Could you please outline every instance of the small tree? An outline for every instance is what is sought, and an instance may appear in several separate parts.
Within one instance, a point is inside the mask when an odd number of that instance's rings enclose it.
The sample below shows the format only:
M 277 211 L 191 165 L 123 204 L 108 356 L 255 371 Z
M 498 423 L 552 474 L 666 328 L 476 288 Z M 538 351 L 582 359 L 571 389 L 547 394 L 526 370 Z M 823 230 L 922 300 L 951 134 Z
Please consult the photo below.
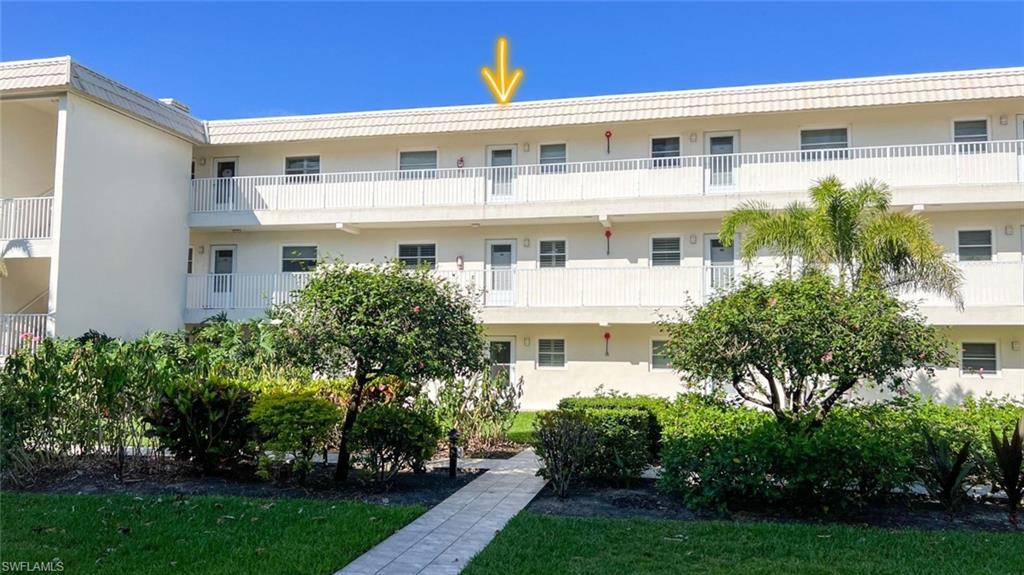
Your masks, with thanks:
M 767 285 L 756 279 L 746 281 L 738 290 L 720 297 L 703 306 L 687 309 L 688 319 L 663 324 L 670 337 L 666 348 L 673 366 L 693 387 L 705 382 L 716 388 L 731 387 L 744 401 L 771 410 L 780 421 L 810 420 L 811 428 L 819 426 L 832 408 L 847 392 L 864 383 L 898 390 L 919 370 L 952 363 L 944 339 L 911 307 L 877 287 L 861 286 L 850 289 L 821 274 L 811 273 L 796 279 L 779 279 Z
M 483 370 L 486 365 L 482 327 L 476 321 L 476 309 L 473 300 L 455 286 L 434 276 L 426 269 L 408 270 L 399 261 L 380 265 L 351 265 L 335 261 L 321 263 L 294 302 L 271 312 L 285 330 L 298 340 L 304 361 L 315 373 L 328 377 L 351 377 L 352 382 L 339 435 L 339 457 L 334 479 L 346 481 L 350 464 L 349 439 L 357 417 L 367 400 L 369 387 L 379 378 L 394 377 L 417 385 L 425 381 L 469 377 Z

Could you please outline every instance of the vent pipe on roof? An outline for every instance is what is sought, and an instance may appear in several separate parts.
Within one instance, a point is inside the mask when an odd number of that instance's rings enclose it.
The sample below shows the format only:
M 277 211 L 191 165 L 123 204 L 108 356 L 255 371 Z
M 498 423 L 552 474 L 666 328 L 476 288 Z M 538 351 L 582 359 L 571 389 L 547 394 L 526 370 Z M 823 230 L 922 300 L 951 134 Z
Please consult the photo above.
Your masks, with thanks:
M 180 101 L 173 98 L 162 98 L 158 100 L 166 105 L 179 111 L 186 114 L 190 113 L 190 109 L 188 105 Z

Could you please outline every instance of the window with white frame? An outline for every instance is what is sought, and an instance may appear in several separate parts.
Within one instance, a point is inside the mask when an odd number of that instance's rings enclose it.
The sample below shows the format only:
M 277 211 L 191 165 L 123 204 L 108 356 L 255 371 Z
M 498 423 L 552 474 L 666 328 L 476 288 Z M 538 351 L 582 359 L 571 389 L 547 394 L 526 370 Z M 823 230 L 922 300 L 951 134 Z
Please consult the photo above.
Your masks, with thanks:
M 679 266 L 681 263 L 681 239 L 678 237 L 658 237 L 651 240 L 651 266 Z
M 800 137 L 801 154 L 802 158 L 815 160 L 843 158 L 847 157 L 847 148 L 849 147 L 848 132 L 847 128 L 828 128 L 826 129 L 809 129 L 801 130 Z
M 565 339 L 538 339 L 538 367 L 547 368 L 558 368 L 566 366 Z
M 653 340 L 651 343 L 651 352 L 650 365 L 652 370 L 667 370 L 671 369 L 671 364 L 667 354 L 666 345 L 667 347 L 667 340 Z
M 564 172 L 567 159 L 567 146 L 564 142 L 554 144 L 541 144 L 539 148 L 539 162 L 542 166 L 541 173 L 551 173 Z
M 312 175 L 320 173 L 320 156 L 299 156 L 297 157 L 285 157 L 285 175 Z
M 953 131 L 955 143 L 965 143 L 984 142 L 988 140 L 988 121 L 985 119 L 977 120 L 964 120 L 954 121 Z
M 193 261 L 194 248 L 191 246 L 189 246 L 187 252 L 187 274 L 193 274 Z
M 651 156 L 654 160 L 653 164 L 655 167 L 668 166 L 678 166 L 681 153 L 680 141 L 680 137 L 662 137 L 651 139 Z
M 318 246 L 300 245 L 282 246 L 282 259 L 281 272 L 304 272 L 311 271 L 316 267 L 318 260 Z
M 958 232 L 958 259 L 961 261 L 991 261 L 993 256 L 992 234 L 992 230 L 962 230 Z
M 566 240 L 541 240 L 539 243 L 539 268 L 562 268 L 566 267 L 567 255 Z
M 992 374 L 997 372 L 998 368 L 997 355 L 997 347 L 995 343 L 967 342 L 961 343 L 961 371 L 964 373 L 971 373 L 975 374 L 988 373 Z
M 411 171 L 415 173 L 407 175 L 410 177 L 431 177 L 434 175 L 433 170 L 436 170 L 438 165 L 436 150 L 425 150 L 423 151 L 402 151 L 399 155 L 399 170 L 404 171 Z
M 436 263 L 436 244 L 427 243 L 421 244 L 399 244 L 398 249 L 398 259 L 408 267 L 414 268 L 424 266 L 434 270 Z

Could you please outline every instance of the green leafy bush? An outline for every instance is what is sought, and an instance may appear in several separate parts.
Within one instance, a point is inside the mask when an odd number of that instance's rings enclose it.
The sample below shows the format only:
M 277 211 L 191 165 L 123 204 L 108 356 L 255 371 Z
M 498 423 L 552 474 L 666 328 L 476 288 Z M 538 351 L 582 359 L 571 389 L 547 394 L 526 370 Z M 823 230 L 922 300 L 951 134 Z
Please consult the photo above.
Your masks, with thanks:
M 393 479 L 401 469 L 408 467 L 419 468 L 434 452 L 441 437 L 441 431 L 435 420 L 434 414 L 424 410 L 416 410 L 392 404 L 379 404 L 367 408 L 359 414 L 352 431 L 352 439 L 356 448 L 363 452 L 361 456 L 376 483 L 384 483 Z
M 543 464 L 537 474 L 549 480 L 553 489 L 558 497 L 563 498 L 567 495 L 571 485 L 578 480 L 594 456 L 595 438 L 589 415 L 585 412 L 577 410 L 544 412 L 538 415 L 535 421 L 534 444 L 537 454 Z
M 681 395 L 664 417 L 664 435 L 662 488 L 681 496 L 690 506 L 726 508 L 753 504 L 782 503 L 809 511 L 832 511 L 889 495 L 895 490 L 908 490 L 920 477 L 920 469 L 930 460 L 927 445 L 921 438 L 925 430 L 938 439 L 958 445 L 977 436 L 986 437 L 989 422 L 1013 422 L 1024 410 L 1014 403 L 990 401 L 966 401 L 961 406 L 948 406 L 913 397 L 878 403 L 837 406 L 819 428 L 809 428 L 799 422 L 781 422 L 768 411 L 736 406 L 720 399 L 694 395 Z M 977 471 L 967 476 L 974 482 L 994 481 L 988 474 Z M 989 449 L 979 449 L 974 457 L 978 462 L 994 457 Z
M 928 456 L 920 468 L 921 478 L 932 497 L 940 502 L 946 510 L 947 516 L 951 521 L 954 514 L 962 505 L 967 496 L 968 476 L 974 464 L 970 460 L 971 440 L 964 441 L 960 448 L 955 450 L 946 439 L 935 439 L 925 431 L 924 436 Z
M 633 479 L 638 479 L 646 467 L 654 460 L 648 432 L 651 415 L 648 411 L 635 409 L 584 409 L 588 424 L 594 437 L 594 444 L 592 456 L 584 469 L 585 476 L 592 481 L 617 485 L 628 485 Z
M 245 454 L 245 448 L 255 437 L 255 427 L 248 417 L 254 401 L 254 393 L 233 381 L 215 377 L 196 379 L 179 379 L 165 385 L 160 391 L 156 400 L 145 414 L 144 419 L 150 426 L 149 434 L 158 440 L 161 447 L 170 451 L 177 458 L 194 462 L 206 473 L 211 473 L 222 466 L 237 463 Z
M 275 473 L 282 481 L 291 472 L 297 476 L 300 484 L 304 482 L 312 463 L 313 456 L 325 448 L 335 427 L 340 423 L 341 413 L 337 406 L 326 399 L 316 396 L 309 392 L 274 392 L 258 397 L 249 413 L 249 419 L 257 428 L 259 445 L 270 452 L 260 456 L 260 471 L 265 478 Z
M 567 397 L 559 401 L 558 406 L 559 410 L 584 409 L 619 409 L 638 410 L 647 413 L 646 420 L 643 425 L 646 430 L 650 453 L 656 457 L 660 453 L 661 445 L 662 425 L 661 420 L 668 412 L 670 403 L 667 399 L 658 397 L 637 395 L 637 396 L 608 394 L 588 397 Z
M 523 392 L 523 379 L 512 380 L 507 372 L 499 371 L 488 371 L 476 377 L 451 379 L 440 384 L 437 388 L 437 411 L 438 422 L 444 432 L 456 428 L 463 443 L 473 440 L 492 442 L 505 436 L 512 426 L 519 407 L 519 401 Z
M 1021 416 L 1010 435 L 1004 430 L 1001 437 L 996 434 L 995 430 L 990 430 L 990 442 L 997 463 L 995 476 L 997 483 L 1007 495 L 1008 501 L 1009 521 L 1013 526 L 1018 526 L 1018 511 L 1024 492 L 1024 416 Z

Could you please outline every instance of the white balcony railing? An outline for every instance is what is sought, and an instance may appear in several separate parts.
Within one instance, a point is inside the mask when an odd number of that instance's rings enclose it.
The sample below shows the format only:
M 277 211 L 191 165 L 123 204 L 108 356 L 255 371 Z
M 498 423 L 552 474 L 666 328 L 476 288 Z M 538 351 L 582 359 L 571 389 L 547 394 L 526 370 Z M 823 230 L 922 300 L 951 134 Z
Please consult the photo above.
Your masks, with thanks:
M 689 266 L 491 270 L 439 271 L 435 273 L 477 295 L 483 307 L 637 307 L 670 308 L 684 306 L 688 301 L 700 302 L 715 294 L 732 287 L 744 273 L 752 273 L 746 267 L 722 266 Z M 289 301 L 292 291 L 305 285 L 309 274 L 220 274 L 188 276 L 188 308 L 197 310 L 264 309 L 270 305 Z M 967 308 L 987 306 L 1024 306 L 1024 265 L 1018 262 L 970 262 L 962 264 L 965 280 L 963 292 Z M 907 294 L 905 297 L 924 307 L 952 307 L 952 302 L 932 295 Z M 771 271 L 759 270 L 769 276 Z
M 47 327 L 49 316 L 45 314 L 0 314 L 0 357 L 7 357 L 15 350 L 23 346 L 33 346 L 47 335 Z
M 34 198 L 24 198 L 4 199 L 0 200 L 0 240 L 21 240 L 46 239 L 51 237 L 52 221 L 52 197 L 38 197 Z
M 547 165 L 527 165 L 403 171 L 348 172 L 307 175 L 195 179 L 191 183 L 190 206 L 192 212 L 341 209 L 502 204 L 708 195 L 723 193 L 765 193 L 807 190 L 815 179 L 834 174 L 848 183 L 874 178 L 896 187 L 966 184 L 1003 184 L 1024 182 L 1024 141 L 1008 140 L 966 144 L 928 144 L 853 148 L 834 150 L 763 152 L 669 158 L 615 160 Z

